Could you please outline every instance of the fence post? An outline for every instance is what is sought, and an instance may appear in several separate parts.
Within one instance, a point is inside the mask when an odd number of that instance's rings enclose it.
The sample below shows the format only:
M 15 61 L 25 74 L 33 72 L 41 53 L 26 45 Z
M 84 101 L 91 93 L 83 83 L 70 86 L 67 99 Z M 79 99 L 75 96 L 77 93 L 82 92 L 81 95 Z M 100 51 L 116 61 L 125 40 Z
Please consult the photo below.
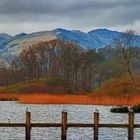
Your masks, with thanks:
M 94 112 L 94 140 L 98 140 L 98 136 L 99 126 L 99 113 L 98 112 Z
M 31 128 L 30 119 L 31 115 L 30 112 L 27 111 L 26 114 L 26 136 L 25 140 L 30 140 L 31 138 L 31 133 L 30 135 Z
M 62 112 L 62 129 L 61 140 L 66 140 L 67 138 L 67 112 Z
M 129 114 L 129 122 L 128 135 L 128 140 L 133 140 L 133 139 L 134 133 L 133 135 L 134 131 L 134 114 L 135 113 L 131 112 Z

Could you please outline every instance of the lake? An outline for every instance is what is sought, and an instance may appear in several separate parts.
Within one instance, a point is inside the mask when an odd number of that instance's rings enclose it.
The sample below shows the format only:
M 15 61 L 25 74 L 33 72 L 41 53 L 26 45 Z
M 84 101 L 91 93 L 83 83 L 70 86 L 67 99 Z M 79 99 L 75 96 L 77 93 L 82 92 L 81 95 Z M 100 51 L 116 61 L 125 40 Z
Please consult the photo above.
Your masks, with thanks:
M 17 104 L 16 102 L 8 101 L 1 101 L 0 104 L 0 122 L 8 122 L 10 119 L 10 122 L 15 122 L 24 123 L 25 121 L 26 107 L 31 113 L 31 122 L 40 122 L 53 123 L 57 122 L 57 123 L 61 122 L 61 112 L 65 109 L 68 113 L 68 123 L 90 123 L 94 122 L 92 117 L 96 107 L 99 110 L 100 114 L 100 122 L 103 123 L 127 123 L 128 119 L 128 115 L 126 114 L 116 114 L 110 113 L 110 110 L 111 106 L 105 106 L 83 105 L 37 105 Z M 32 128 L 31 139 L 34 140 L 60 140 L 61 136 L 61 129 L 59 128 Z M 99 140 L 127 140 L 127 129 L 105 128 L 101 128 L 99 131 Z M 67 139 L 70 140 L 93 140 L 93 132 L 92 128 L 68 128 L 68 135 Z M 24 128 L 0 128 L 0 140 L 24 140 L 25 138 L 25 132 Z M 134 140 L 140 140 L 140 129 L 135 129 L 134 132 L 134 136 L 135 136 Z M 140 124 L 140 114 L 135 114 L 135 123 L 136 123 Z

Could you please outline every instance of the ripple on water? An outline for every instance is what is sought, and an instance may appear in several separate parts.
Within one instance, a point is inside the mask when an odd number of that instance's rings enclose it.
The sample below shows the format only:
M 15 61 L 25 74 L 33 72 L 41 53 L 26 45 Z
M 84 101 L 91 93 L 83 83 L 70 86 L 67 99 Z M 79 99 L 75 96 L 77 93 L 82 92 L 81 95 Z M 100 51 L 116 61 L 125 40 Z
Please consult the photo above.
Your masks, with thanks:
M 31 113 L 31 121 L 34 122 L 46 122 L 44 123 L 50 122 L 54 123 L 56 122 L 60 122 L 61 120 L 61 114 L 62 110 L 66 110 L 68 113 L 68 122 L 75 123 L 93 123 L 93 113 L 97 107 L 100 113 L 100 122 L 103 123 L 127 123 L 128 119 L 128 115 L 126 114 L 116 114 L 110 113 L 110 107 L 108 106 L 104 106 L 82 105 L 30 105 L 18 104 L 14 102 L 0 102 L 0 122 L 8 122 L 10 118 L 10 122 L 25 122 L 25 117 L 26 107 Z M 32 128 L 31 134 L 32 136 L 32 140 L 60 140 L 61 133 L 61 129 L 59 128 Z M 104 128 L 100 128 L 99 131 L 99 140 L 127 140 L 127 129 Z M 92 128 L 69 128 L 67 133 L 68 135 L 67 140 L 93 140 L 93 132 Z M 25 138 L 25 133 L 24 128 L 0 128 L 0 140 L 24 140 Z M 135 135 L 134 140 L 140 140 L 140 130 L 135 128 L 134 133 Z M 136 114 L 135 117 L 135 123 L 139 123 L 140 125 L 140 114 Z

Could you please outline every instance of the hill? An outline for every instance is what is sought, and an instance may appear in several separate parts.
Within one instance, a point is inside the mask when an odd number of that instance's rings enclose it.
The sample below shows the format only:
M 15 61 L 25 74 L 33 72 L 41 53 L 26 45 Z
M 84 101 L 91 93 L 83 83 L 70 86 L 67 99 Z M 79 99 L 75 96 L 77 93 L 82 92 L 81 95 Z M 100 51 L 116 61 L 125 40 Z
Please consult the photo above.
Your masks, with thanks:
M 44 79 L 40 79 L 39 81 L 35 79 L 36 80 L 25 81 L 27 82 L 21 82 L 14 85 L 6 86 L 1 86 L 0 89 L 0 93 L 45 93 L 62 94 L 87 94 L 101 96 L 114 96 L 118 97 L 133 96 L 138 95 L 140 94 L 140 90 L 135 89 L 132 85 L 130 80 L 129 77 L 118 77 L 120 78 L 116 78 L 105 81 L 101 86 L 94 91 L 94 93 L 90 92 L 91 93 L 86 92 L 83 90 L 78 86 L 76 87 L 76 91 L 69 93 L 67 91 L 69 84 L 66 84 L 63 80 L 59 79 L 47 79 L 49 80 Z M 135 76 L 136 86 L 136 87 L 140 87 L 140 78 L 138 75 L 136 78 Z
M 21 82 L 13 85 L 5 86 L 1 86 L 0 89 L 0 93 L 8 93 L 12 94 L 10 93 L 18 94 L 16 93 L 20 94 L 35 93 L 45 93 L 49 94 L 47 93 L 56 94 L 82 94 L 84 92 L 80 87 L 76 86 L 76 91 L 72 92 L 69 92 L 68 90 L 69 84 L 66 84 L 63 80 L 59 79 L 40 79 L 39 81 L 37 80 L 32 80 L 24 82 Z
M 112 96 L 120 97 L 133 96 L 140 95 L 140 78 L 138 75 L 136 78 L 135 76 L 136 87 L 133 86 L 129 77 L 121 77 L 108 80 L 104 82 L 100 88 L 96 89 L 95 94 L 101 96 L 110 96 L 114 97 Z
M 135 89 L 131 84 L 131 83 L 128 77 L 119 77 L 121 78 L 117 78 L 109 80 L 104 82 L 101 87 L 99 87 L 95 92 L 91 92 L 89 93 L 82 91 L 78 86 L 77 88 L 77 92 L 71 93 L 67 93 L 65 89 L 66 85 L 62 80 L 56 80 L 55 85 L 53 80 L 53 86 L 52 83 L 52 79 L 47 80 L 43 79 L 38 80 L 40 81 L 35 80 L 24 82 L 9 86 L 10 87 L 0 87 L 0 100 L 15 100 L 19 102 L 19 103 L 36 104 L 80 104 L 109 105 L 132 105 L 139 104 L 140 100 L 140 91 Z M 136 77 L 135 80 L 137 84 L 137 87 L 140 87 L 140 77 Z
M 0 50 L 1 50 L 5 47 L 5 43 L 11 40 L 12 38 L 13 37 L 9 35 L 4 33 L 0 33 Z

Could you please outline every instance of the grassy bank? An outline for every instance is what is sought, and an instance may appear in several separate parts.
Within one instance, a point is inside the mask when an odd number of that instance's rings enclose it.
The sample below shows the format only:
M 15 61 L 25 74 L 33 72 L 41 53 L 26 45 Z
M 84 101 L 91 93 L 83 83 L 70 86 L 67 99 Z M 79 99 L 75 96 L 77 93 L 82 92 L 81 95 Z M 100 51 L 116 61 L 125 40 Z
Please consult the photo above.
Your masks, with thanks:
M 41 79 L 39 81 L 35 80 L 20 83 L 6 87 L 0 87 L 0 100 L 15 100 L 19 102 L 19 103 L 34 104 L 84 104 L 105 105 L 131 105 L 140 104 L 140 90 L 136 90 L 136 88 L 132 85 L 129 77 L 119 77 L 121 78 L 112 79 L 107 81 L 102 84 L 100 88 L 99 88 L 93 92 L 89 93 L 85 92 L 77 86 L 77 91 L 73 93 L 67 93 L 66 90 L 66 85 L 63 81 L 57 80 L 56 81 L 52 83 L 51 79 L 47 80 Z M 140 87 L 140 77 L 136 77 L 135 79 L 137 88 L 138 87 Z
M 20 94 L 2 94 L 1 92 L 0 96 L 0 100 L 3 101 L 7 101 L 5 100 L 11 101 L 15 100 L 19 103 L 30 104 L 77 104 L 94 105 L 129 105 L 129 106 L 133 105 L 140 104 L 140 95 L 133 96 L 125 96 L 127 97 L 122 96 L 118 97 L 108 96 L 99 95 L 101 96 L 95 95 L 68 95 L 48 94 L 37 93 L 31 94 L 32 93 Z

